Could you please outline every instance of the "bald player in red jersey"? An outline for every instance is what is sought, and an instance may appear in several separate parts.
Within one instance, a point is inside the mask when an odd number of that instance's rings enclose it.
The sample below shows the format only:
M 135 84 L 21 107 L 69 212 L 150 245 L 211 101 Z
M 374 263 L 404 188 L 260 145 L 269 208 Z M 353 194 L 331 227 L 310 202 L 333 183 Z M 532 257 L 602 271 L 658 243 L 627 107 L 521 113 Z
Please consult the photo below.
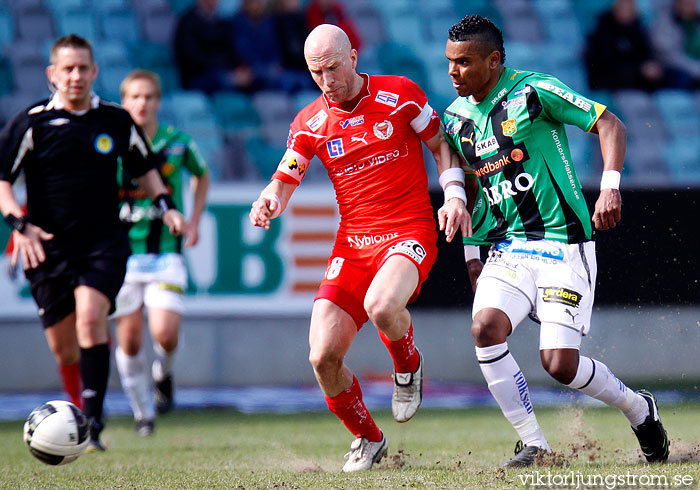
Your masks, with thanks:
M 323 24 L 312 31 L 306 40 L 305 57 L 312 77 L 322 91 L 321 96 L 299 112 L 291 124 L 287 149 L 270 183 L 252 206 L 250 218 L 252 224 L 269 229 L 270 221 L 284 210 L 292 194 L 308 172 L 311 159 L 316 155 L 325 167 L 335 188 L 341 219 L 336 241 L 312 311 L 309 339 L 310 361 L 329 408 L 355 436 L 343 470 L 347 472 L 369 469 L 387 453 L 387 441 L 364 405 L 358 380 L 344 363 L 344 358 L 358 331 L 369 318 L 375 325 L 393 360 L 395 369 L 392 411 L 396 421 L 405 422 L 415 414 L 421 402 L 423 359 L 414 344 L 411 317 L 405 306 L 416 298 L 437 255 L 435 227 L 422 151 L 422 141 L 433 152 L 445 194 L 445 204 L 438 212 L 440 226 L 449 242 L 461 226 L 463 233 L 471 234 L 471 222 L 465 207 L 464 174 L 444 138 L 439 118 L 419 86 L 405 77 L 357 74 L 357 55 L 343 30 L 333 25 Z

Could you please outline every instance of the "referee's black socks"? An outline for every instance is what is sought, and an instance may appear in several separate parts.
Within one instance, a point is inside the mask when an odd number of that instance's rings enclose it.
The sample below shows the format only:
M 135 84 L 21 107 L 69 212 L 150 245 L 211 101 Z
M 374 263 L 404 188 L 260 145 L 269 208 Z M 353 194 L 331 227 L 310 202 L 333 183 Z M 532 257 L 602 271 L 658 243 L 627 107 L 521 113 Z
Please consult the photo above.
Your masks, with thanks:
M 80 370 L 83 382 L 83 390 L 82 394 L 84 402 L 84 412 L 88 419 L 92 419 L 102 426 L 103 406 L 104 400 L 108 383 L 110 362 L 110 352 L 108 344 L 104 343 L 90 348 L 81 348 Z

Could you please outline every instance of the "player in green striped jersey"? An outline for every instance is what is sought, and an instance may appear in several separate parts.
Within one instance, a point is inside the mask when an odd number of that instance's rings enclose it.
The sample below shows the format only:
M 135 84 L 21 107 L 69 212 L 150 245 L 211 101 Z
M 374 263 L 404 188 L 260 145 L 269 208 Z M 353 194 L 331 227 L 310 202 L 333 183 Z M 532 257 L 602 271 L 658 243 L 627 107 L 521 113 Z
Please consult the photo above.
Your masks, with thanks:
M 582 336 L 588 333 L 594 294 L 596 267 L 591 220 L 568 147 L 565 123 L 598 134 L 604 163 L 601 191 L 592 220 L 598 230 L 612 229 L 621 218 L 619 180 L 625 153 L 625 126 L 603 106 L 582 96 L 551 75 L 506 68 L 502 34 L 492 22 L 480 16 L 468 16 L 450 29 L 446 49 L 450 76 L 459 97 L 445 111 L 446 138 L 479 180 L 480 190 L 472 215 L 473 236 L 464 238 L 465 245 L 492 244 L 489 257 L 479 277 L 472 312 L 474 316 L 471 329 L 481 370 L 497 403 L 520 436 L 515 457 L 505 462 L 504 466 L 532 465 L 539 450 L 551 451 L 536 419 L 523 373 L 508 349 L 507 337 L 527 315 L 540 322 L 540 350 L 543 367 L 559 382 L 620 409 L 630 422 L 648 461 L 662 461 L 668 458 L 668 439 L 659 419 L 655 398 L 647 391 L 634 392 L 617 379 L 604 363 L 578 354 Z
M 155 387 L 155 407 L 160 414 L 169 411 L 173 402 L 173 385 L 171 368 L 178 341 L 181 318 L 184 308 L 183 295 L 188 282 L 182 249 L 182 238 L 171 235 L 163 225 L 159 211 L 148 198 L 131 186 L 129 175 L 121 174 L 124 192 L 120 217 L 131 224 L 129 235 L 132 252 L 127 265 L 127 275 L 116 301 L 117 335 L 119 344 L 115 356 L 123 387 L 130 401 L 136 421 L 136 431 L 140 436 L 152 433 L 155 414 L 151 391 L 151 382 L 142 350 L 143 306 L 148 307 L 148 322 L 153 341 L 155 356 L 151 371 Z M 161 95 L 160 80 L 156 74 L 145 70 L 136 70 L 125 78 L 121 86 L 122 104 L 151 140 L 151 147 L 154 153 L 163 155 L 160 173 L 178 209 L 183 209 L 183 170 L 192 174 L 193 210 L 185 229 L 185 246 L 193 246 L 198 240 L 198 225 L 204 209 L 209 180 L 207 166 L 189 135 L 170 126 L 159 123 L 157 116 Z

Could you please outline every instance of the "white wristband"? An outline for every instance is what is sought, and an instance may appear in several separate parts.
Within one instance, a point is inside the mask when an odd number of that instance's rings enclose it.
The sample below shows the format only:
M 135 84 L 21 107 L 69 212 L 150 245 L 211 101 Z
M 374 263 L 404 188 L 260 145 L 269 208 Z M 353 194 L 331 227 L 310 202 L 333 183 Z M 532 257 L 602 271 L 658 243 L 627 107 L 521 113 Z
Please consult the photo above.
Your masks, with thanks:
M 279 216 L 281 212 L 282 208 L 281 201 L 278 195 L 274 193 L 268 193 L 263 195 L 260 197 L 266 198 L 275 202 L 276 203 L 276 207 L 274 211 L 271 216 L 271 220 Z
M 467 199 L 465 190 L 462 186 L 458 185 L 452 185 L 447 187 L 444 191 L 444 198 L 445 202 L 452 198 L 458 198 L 462 200 L 466 207 Z
M 609 189 L 619 189 L 621 177 L 621 173 L 616 170 L 603 170 L 600 186 L 600 190 Z
M 480 250 L 478 246 L 466 245 L 465 244 L 464 249 L 465 262 L 469 262 L 469 261 L 474 259 L 481 260 L 480 254 Z
M 462 168 L 448 168 L 440 174 L 439 178 L 439 182 L 444 191 L 448 183 L 451 182 L 458 182 L 464 185 L 465 183 L 465 176 L 464 172 Z

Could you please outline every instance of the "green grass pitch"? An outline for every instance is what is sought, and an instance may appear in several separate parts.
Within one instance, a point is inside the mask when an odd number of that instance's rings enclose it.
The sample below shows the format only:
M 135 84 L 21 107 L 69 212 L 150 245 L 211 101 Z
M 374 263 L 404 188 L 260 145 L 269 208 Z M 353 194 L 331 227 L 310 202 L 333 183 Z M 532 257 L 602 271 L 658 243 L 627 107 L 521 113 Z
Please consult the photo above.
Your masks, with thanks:
M 649 465 L 643 463 L 637 443 L 623 416 L 613 408 L 569 407 L 538 410 L 538 418 L 556 454 L 535 468 L 503 471 L 497 465 L 511 455 L 516 436 L 499 411 L 493 408 L 437 411 L 422 410 L 407 424 L 396 424 L 387 412 L 375 412 L 375 418 L 389 440 L 389 456 L 369 472 L 346 475 L 340 471 L 352 437 L 330 413 L 272 414 L 247 415 L 228 410 L 177 412 L 158 419 L 155 435 L 147 439 L 135 436 L 130 418 L 111 418 L 102 438 L 109 450 L 101 454 L 87 454 L 67 466 L 50 467 L 32 458 L 22 440 L 22 421 L 0 423 L 0 488 L 76 489 L 80 488 L 159 489 L 225 488 L 230 489 L 461 489 L 576 488 L 562 478 L 587 478 L 596 485 L 582 488 L 700 488 L 700 404 L 661 405 L 661 417 L 670 435 L 672 453 L 669 463 Z M 594 478 L 615 475 L 615 482 Z M 636 487 L 628 485 L 636 477 Z M 624 486 L 619 478 L 627 478 Z

